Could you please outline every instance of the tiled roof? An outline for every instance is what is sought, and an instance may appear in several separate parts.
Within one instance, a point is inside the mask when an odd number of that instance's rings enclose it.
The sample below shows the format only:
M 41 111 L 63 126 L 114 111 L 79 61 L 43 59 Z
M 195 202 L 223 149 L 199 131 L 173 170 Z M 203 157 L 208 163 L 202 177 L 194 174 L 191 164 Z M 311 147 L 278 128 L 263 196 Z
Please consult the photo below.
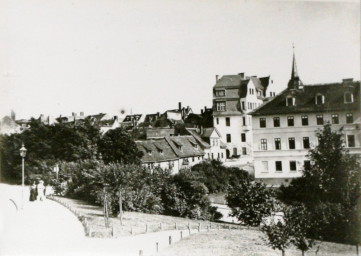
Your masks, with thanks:
M 207 149 L 211 147 L 207 142 L 205 142 L 197 132 L 195 129 L 187 128 L 186 129 L 192 137 L 193 136 L 198 142 L 199 143 L 200 143 L 203 148 Z
M 150 128 L 146 130 L 147 138 L 160 138 L 168 136 L 171 136 L 175 134 L 175 129 L 173 128 Z
M 204 155 L 204 151 L 199 147 L 195 148 L 189 141 L 192 137 L 193 136 L 176 136 L 174 137 L 165 137 L 169 144 L 172 148 L 176 155 L 180 157 L 185 157 L 200 156 Z M 178 148 L 177 145 L 181 145 L 181 149 Z
M 300 113 L 304 113 L 311 112 L 315 113 L 320 112 L 326 112 L 344 110 L 357 110 L 360 106 L 360 81 L 356 82 L 353 82 L 346 85 L 342 83 L 338 83 L 315 85 L 305 85 L 302 89 L 296 90 L 286 89 L 274 98 L 250 114 L 256 116 L 263 115 L 279 114 Z M 344 103 L 344 93 L 348 91 L 352 92 L 354 99 L 353 103 Z M 317 94 L 322 94 L 324 97 L 324 104 L 320 105 L 315 105 L 315 98 Z M 286 98 L 289 96 L 295 97 L 295 106 L 286 106 Z
M 238 75 L 224 75 L 219 79 L 214 87 L 215 88 L 224 88 L 231 87 L 240 86 L 240 81 L 241 83 L 242 76 Z
M 174 160 L 178 159 L 178 157 L 173 150 L 166 140 L 163 138 L 156 140 L 152 140 L 136 141 L 137 146 L 139 150 L 143 152 L 142 161 L 143 162 L 158 162 L 165 161 Z

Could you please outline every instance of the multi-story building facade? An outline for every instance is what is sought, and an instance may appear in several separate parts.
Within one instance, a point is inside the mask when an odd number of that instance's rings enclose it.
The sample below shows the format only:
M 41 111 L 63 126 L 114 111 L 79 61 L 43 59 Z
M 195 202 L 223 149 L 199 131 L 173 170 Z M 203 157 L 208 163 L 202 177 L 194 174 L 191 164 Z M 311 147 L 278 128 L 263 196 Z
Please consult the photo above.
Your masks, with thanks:
M 351 154 L 361 154 L 361 143 L 360 82 L 355 82 L 351 79 L 344 79 L 341 83 L 307 85 L 303 85 L 297 74 L 295 59 L 293 59 L 292 75 L 287 88 L 270 101 L 251 113 L 253 122 L 253 145 L 255 177 L 271 185 L 286 184 L 290 182 L 292 178 L 301 177 L 303 169 L 308 167 L 310 163 L 307 157 L 310 148 L 314 147 L 319 143 L 315 132 L 328 122 L 330 122 L 332 129 L 338 130 L 343 127 L 345 145 Z
M 253 161 L 252 144 L 252 122 L 249 113 L 263 104 L 266 98 L 274 96 L 274 92 L 268 92 L 269 85 L 273 83 L 269 76 L 258 78 L 255 76 L 249 77 L 245 77 L 243 72 L 237 75 L 225 75 L 219 79 L 216 75 L 216 83 L 213 89 L 213 125 L 216 127 L 227 146 L 226 154 L 227 160 L 226 165 L 233 165 L 235 166 L 249 163 Z

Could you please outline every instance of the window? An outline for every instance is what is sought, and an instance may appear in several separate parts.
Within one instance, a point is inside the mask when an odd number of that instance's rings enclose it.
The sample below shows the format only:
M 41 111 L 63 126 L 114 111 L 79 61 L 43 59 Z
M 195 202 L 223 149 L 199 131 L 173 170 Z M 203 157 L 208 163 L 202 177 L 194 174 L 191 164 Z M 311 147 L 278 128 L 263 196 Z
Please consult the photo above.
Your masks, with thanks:
M 194 156 L 193 158 L 192 156 L 192 162 L 196 161 L 195 160 Z
M 243 126 L 247 125 L 246 124 L 246 117 L 244 117 L 242 118 L 243 122 Z
M 245 110 L 245 102 L 242 102 L 242 110 Z
M 294 106 L 295 104 L 295 98 L 290 96 L 286 98 L 286 106 Z
M 217 102 L 216 105 L 216 110 L 219 111 L 225 111 L 226 109 L 226 107 L 225 102 Z
M 296 171 L 296 161 L 290 161 L 290 171 Z
M 224 158 L 223 151 L 221 154 L 221 158 L 223 159 Z
M 246 147 L 242 147 L 242 155 L 247 155 L 247 148 Z
M 277 171 L 282 171 L 282 161 L 277 161 L 275 162 L 276 170 Z
M 280 127 L 280 118 L 278 117 L 274 117 L 273 119 L 274 123 L 274 127 Z
M 268 170 L 268 161 L 262 161 L 262 165 L 263 167 L 262 172 L 268 172 L 269 168 Z
M 231 134 L 226 134 L 226 137 L 227 143 L 231 143 Z
M 216 122 L 218 126 L 219 124 L 219 118 L 216 118 Z
M 310 147 L 309 137 L 303 137 L 303 145 L 304 149 L 309 149 Z
M 347 103 L 352 103 L 353 101 L 353 94 L 349 92 L 346 92 L 344 95 L 344 102 Z
M 289 141 L 289 149 L 295 149 L 295 138 L 292 137 L 288 139 Z
M 355 147 L 355 136 L 353 135 L 347 135 L 347 141 L 348 147 Z
M 214 153 L 211 153 L 211 156 L 213 160 L 214 158 Z
M 304 163 L 304 170 L 310 170 L 311 168 L 311 164 L 309 160 L 305 160 Z
M 338 114 L 332 114 L 332 124 L 339 124 L 339 118 Z
M 315 98 L 315 103 L 316 105 L 320 105 L 324 104 L 324 96 L 321 94 L 317 94 Z
M 228 117 L 226 117 L 226 126 L 230 126 L 230 118 Z
M 349 123 L 353 123 L 353 114 L 351 113 L 347 113 L 346 116 L 346 123 L 351 124 Z
M 225 90 L 216 90 L 216 96 L 221 97 L 225 96 Z
M 233 148 L 233 156 L 236 156 L 238 152 L 237 153 L 237 148 Z
M 261 139 L 261 150 L 267 150 L 267 139 Z
M 316 116 L 317 121 L 317 125 L 323 125 L 323 121 L 324 123 L 323 119 L 323 115 L 321 114 L 320 114 Z
M 217 159 L 220 159 L 220 153 L 217 153 Z
M 261 128 L 265 128 L 266 126 L 266 119 L 264 118 L 260 118 L 260 126 Z
M 287 118 L 288 126 L 294 126 L 294 117 L 292 116 L 288 116 Z
M 306 115 L 304 115 L 301 117 L 302 121 L 302 126 L 308 126 L 308 116 Z
M 281 150 L 281 139 L 279 138 L 275 138 L 275 149 L 277 150 Z
M 241 140 L 242 142 L 246 142 L 246 134 L 245 133 L 241 133 Z

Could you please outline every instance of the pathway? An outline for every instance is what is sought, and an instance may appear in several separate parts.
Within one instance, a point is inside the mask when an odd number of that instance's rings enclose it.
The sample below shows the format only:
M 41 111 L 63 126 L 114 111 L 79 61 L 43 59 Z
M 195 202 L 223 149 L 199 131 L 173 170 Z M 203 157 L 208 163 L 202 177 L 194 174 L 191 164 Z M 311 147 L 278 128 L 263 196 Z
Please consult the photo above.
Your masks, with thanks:
M 169 242 L 169 236 L 172 236 L 172 242 L 180 241 L 180 231 L 178 230 L 144 234 L 131 237 L 123 237 L 115 239 L 107 239 L 89 238 L 84 236 L 83 226 L 71 212 L 56 202 L 49 200 L 42 202 L 30 202 L 26 200 L 23 211 L 16 211 L 14 204 L 8 199 L 10 198 L 19 204 L 21 199 L 21 187 L 0 184 L 0 255 L 109 255 L 139 255 L 139 251 L 142 250 L 144 255 L 150 255 L 156 253 L 156 242 L 159 242 L 159 249 L 166 247 Z M 189 231 L 183 231 L 183 237 L 189 236 Z M 28 199 L 28 188 L 26 188 L 26 194 L 24 199 Z M 197 230 L 191 230 L 191 233 L 197 233 Z

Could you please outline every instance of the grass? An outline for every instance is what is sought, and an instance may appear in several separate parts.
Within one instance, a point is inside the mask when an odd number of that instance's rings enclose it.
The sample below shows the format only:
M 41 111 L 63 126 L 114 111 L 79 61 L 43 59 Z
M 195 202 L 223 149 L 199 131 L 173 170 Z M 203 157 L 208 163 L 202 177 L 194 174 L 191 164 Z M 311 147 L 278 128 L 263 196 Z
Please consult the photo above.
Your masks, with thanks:
M 160 223 L 162 223 L 162 230 L 174 230 L 176 224 L 178 229 L 187 229 L 189 224 L 191 229 L 196 229 L 201 222 L 201 228 L 204 229 L 211 224 L 214 229 L 223 224 L 217 223 L 211 223 L 208 221 L 194 220 L 183 218 L 170 216 L 132 212 L 124 212 L 122 221 L 122 225 L 120 225 L 120 219 L 113 217 L 109 218 L 110 228 L 106 228 L 103 213 L 103 208 L 99 206 L 90 205 L 86 202 L 79 200 L 62 197 L 54 197 L 68 205 L 75 211 L 87 219 L 88 225 L 92 232 L 92 236 L 97 237 L 114 237 L 127 236 L 146 233 L 146 227 L 148 228 L 147 232 L 155 232 L 160 231 Z M 227 224 L 227 227 L 234 229 L 239 227 L 237 225 Z M 114 232 L 112 235 L 112 226 Z
M 267 246 L 263 235 L 260 231 L 252 230 L 211 230 L 213 231 L 199 233 L 191 236 L 166 248 L 157 255 L 162 256 L 185 256 L 183 255 L 192 256 L 206 255 L 223 256 L 233 255 L 246 256 L 280 256 L 282 252 L 274 250 Z M 311 250 L 305 253 L 305 255 L 329 256 L 344 255 L 356 255 L 356 250 L 355 246 L 324 242 L 318 242 Z M 299 251 L 294 248 L 286 249 L 286 256 L 297 256 L 301 255 L 301 251 Z

